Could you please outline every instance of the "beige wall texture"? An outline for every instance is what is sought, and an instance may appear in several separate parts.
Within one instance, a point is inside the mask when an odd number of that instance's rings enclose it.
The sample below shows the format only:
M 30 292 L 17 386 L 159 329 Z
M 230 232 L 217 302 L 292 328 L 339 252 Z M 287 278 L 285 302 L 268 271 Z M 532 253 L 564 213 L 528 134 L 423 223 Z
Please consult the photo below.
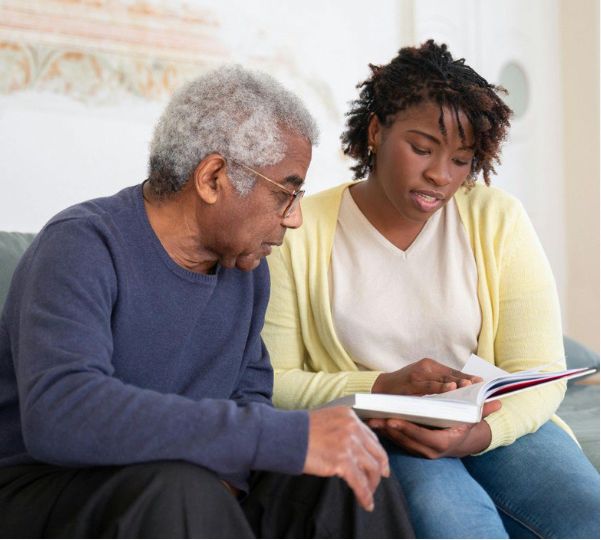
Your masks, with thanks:
M 565 333 L 599 352 L 600 309 L 599 226 L 600 181 L 599 68 L 599 0 L 561 0 L 561 27 L 564 135 L 564 200 L 566 232 L 567 285 L 564 316 Z

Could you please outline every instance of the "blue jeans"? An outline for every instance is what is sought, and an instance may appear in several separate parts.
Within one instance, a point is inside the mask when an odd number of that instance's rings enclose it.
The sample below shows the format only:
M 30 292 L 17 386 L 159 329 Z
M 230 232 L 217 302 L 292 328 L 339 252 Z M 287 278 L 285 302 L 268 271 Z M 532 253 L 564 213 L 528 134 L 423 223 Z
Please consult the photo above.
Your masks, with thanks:
M 509 446 L 498 448 L 479 456 L 469 456 L 463 459 L 445 458 L 430 460 L 410 456 L 389 440 L 382 441 L 389 455 L 391 468 L 398 477 L 409 506 L 417 538 L 599 538 L 600 477 L 598 473 L 569 435 L 552 422 L 547 422 L 535 433 L 524 436 Z

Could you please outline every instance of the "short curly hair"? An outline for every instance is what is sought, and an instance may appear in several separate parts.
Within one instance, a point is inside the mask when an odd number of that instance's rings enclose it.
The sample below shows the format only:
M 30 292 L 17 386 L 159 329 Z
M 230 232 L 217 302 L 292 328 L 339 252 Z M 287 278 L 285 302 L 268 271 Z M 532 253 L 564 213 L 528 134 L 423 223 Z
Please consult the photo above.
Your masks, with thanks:
M 427 100 L 437 103 L 440 108 L 439 124 L 442 134 L 447 136 L 443 118 L 443 107 L 450 107 L 457 119 L 460 138 L 465 142 L 465 134 L 459 118 L 459 111 L 463 112 L 473 126 L 475 139 L 475 152 L 470 171 L 464 185 L 469 188 L 474 185 L 478 174 L 482 172 L 485 183 L 489 186 L 491 173 L 496 174 L 493 163 L 500 163 L 501 147 L 507 136 L 512 111 L 498 95 L 507 93 L 504 88 L 489 83 L 466 64 L 464 59 L 454 60 L 446 45 L 429 40 L 418 47 L 407 47 L 400 49 L 398 55 L 387 65 L 369 65 L 372 73 L 370 78 L 357 85 L 360 90 L 359 99 L 351 102 L 351 108 L 347 115 L 347 128 L 341 137 L 343 153 L 355 159 L 356 165 L 351 168 L 354 172 L 354 179 L 358 180 L 368 175 L 372 168 L 371 157 L 368 151 L 368 124 L 374 113 L 383 125 L 391 127 L 397 113 Z
M 300 99 L 269 75 L 235 65 L 221 67 L 191 81 L 178 90 L 172 97 L 156 126 L 150 148 L 149 167 L 149 183 L 157 196 L 175 195 L 186 185 L 191 174 L 202 160 L 212 153 L 220 154 L 228 162 L 228 174 L 236 191 L 243 196 L 249 194 L 257 177 L 242 168 L 241 164 L 258 167 L 276 164 L 285 157 L 286 146 L 282 136 L 282 129 L 289 129 L 309 140 L 313 146 L 318 143 L 319 131 L 316 122 Z

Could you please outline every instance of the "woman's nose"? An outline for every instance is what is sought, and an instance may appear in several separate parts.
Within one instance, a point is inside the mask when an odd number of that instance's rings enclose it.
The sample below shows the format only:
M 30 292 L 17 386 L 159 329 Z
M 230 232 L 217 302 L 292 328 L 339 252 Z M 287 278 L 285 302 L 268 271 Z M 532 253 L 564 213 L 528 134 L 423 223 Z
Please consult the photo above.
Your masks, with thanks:
M 448 167 L 445 160 L 441 159 L 431 164 L 431 166 L 425 171 L 425 175 L 427 179 L 439 186 L 444 186 L 449 184 L 452 180 Z

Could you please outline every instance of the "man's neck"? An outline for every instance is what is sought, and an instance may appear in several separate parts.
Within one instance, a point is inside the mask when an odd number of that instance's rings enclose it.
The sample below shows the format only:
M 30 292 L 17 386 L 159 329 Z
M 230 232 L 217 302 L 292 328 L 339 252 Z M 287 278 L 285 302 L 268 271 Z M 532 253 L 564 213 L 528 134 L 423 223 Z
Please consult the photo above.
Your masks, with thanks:
M 150 223 L 161 244 L 171 258 L 181 267 L 192 272 L 203 274 L 214 274 L 217 256 L 203 247 L 201 229 L 197 220 L 198 207 L 189 185 L 185 186 L 181 193 L 169 198 L 159 198 L 155 196 L 149 184 L 145 183 L 143 187 L 144 205 Z

